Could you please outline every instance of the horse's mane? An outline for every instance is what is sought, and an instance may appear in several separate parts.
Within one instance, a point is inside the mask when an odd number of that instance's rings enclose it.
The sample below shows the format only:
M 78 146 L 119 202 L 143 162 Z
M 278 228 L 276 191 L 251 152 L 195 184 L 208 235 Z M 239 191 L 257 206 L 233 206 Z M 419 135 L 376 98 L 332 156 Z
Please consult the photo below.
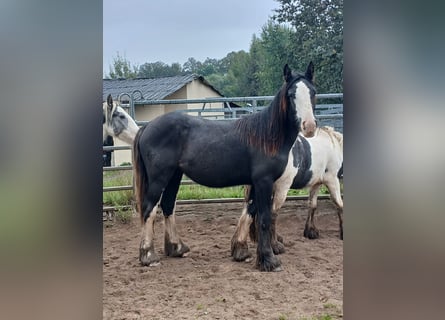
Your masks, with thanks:
M 286 129 L 288 113 L 293 108 L 288 108 L 288 101 L 286 93 L 287 92 L 288 84 L 284 84 L 269 106 L 261 111 L 237 120 L 236 125 L 236 129 L 240 135 L 240 139 L 245 143 L 261 150 L 268 156 L 272 156 L 276 155 L 278 151 L 284 143 L 286 135 Z M 294 130 L 297 132 L 299 128 L 298 127 Z
M 107 101 L 106 100 L 104 103 L 103 101 L 103 114 L 105 118 L 105 124 L 106 122 L 108 126 L 109 125 L 111 124 L 111 116 L 118 106 L 118 104 L 117 103 L 113 101 L 113 106 L 111 110 L 109 112 L 108 105 Z

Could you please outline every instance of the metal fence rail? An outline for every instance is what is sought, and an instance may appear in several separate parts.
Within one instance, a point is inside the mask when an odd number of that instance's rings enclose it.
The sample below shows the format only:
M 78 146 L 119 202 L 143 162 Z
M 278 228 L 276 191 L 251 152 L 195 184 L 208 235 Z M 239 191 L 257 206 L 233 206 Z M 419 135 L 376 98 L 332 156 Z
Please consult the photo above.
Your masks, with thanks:
M 191 112 L 198 113 L 198 116 L 205 117 L 211 117 L 216 118 L 215 113 L 223 113 L 231 116 L 227 120 L 238 118 L 246 114 L 259 111 L 268 105 L 265 104 L 260 106 L 258 104 L 259 101 L 272 101 L 275 96 L 238 97 L 227 98 L 221 97 L 216 98 L 194 99 L 153 100 L 143 100 L 142 97 L 138 100 L 134 99 L 134 94 L 123 94 L 119 95 L 119 100 L 124 96 L 129 96 L 129 104 L 120 106 L 129 109 L 129 113 L 134 119 L 134 109 L 135 105 L 184 104 L 203 104 L 202 108 L 179 110 L 182 112 Z M 328 125 L 333 126 L 336 130 L 343 131 L 343 104 L 317 104 L 315 110 L 315 115 L 320 125 Z M 238 108 L 205 108 L 207 103 L 217 103 L 233 102 L 238 102 L 251 103 L 251 106 Z M 317 100 L 328 99 L 343 99 L 343 93 L 333 93 L 329 94 L 316 94 Z M 120 186 L 103 187 L 103 192 L 107 192 L 127 190 L 133 190 L 135 185 Z M 120 166 L 104 167 L 103 172 L 111 171 L 132 170 L 133 166 L 129 165 Z M 131 150 L 131 146 L 104 146 L 102 151 L 108 151 Z M 181 181 L 181 185 L 187 185 L 196 184 L 192 181 L 186 179 Z M 144 125 L 149 121 L 135 121 L 139 125 Z M 181 203 L 192 203 L 189 201 L 181 201 Z M 194 200 L 197 201 L 203 203 L 203 200 Z M 205 113 L 211 115 L 202 115 Z

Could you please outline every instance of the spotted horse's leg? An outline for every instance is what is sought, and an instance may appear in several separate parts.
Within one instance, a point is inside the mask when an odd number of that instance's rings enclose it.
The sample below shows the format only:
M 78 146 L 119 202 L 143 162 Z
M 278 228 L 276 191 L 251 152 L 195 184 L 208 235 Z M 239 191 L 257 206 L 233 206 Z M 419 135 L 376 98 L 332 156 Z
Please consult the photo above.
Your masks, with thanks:
M 308 202 L 308 215 L 306 221 L 304 232 L 303 236 L 309 239 L 318 239 L 319 237 L 319 230 L 316 228 L 314 218 L 315 213 L 317 209 L 317 198 L 318 192 L 322 184 L 318 184 L 311 187 Z
M 248 262 L 252 260 L 252 255 L 249 251 L 248 246 L 247 239 L 249 232 L 249 227 L 253 220 L 252 214 L 255 209 L 253 205 L 253 201 L 254 189 L 249 185 L 244 186 L 244 196 L 245 200 L 243 209 L 241 217 L 239 218 L 236 230 L 231 240 L 231 255 L 235 261 L 244 261 Z
M 248 212 L 248 205 L 244 203 L 244 206 L 242 214 L 238 221 L 237 228 L 231 240 L 231 255 L 235 261 L 244 261 L 248 262 L 252 260 L 252 255 L 249 251 L 248 246 L 247 239 L 249 232 L 249 227 L 253 220 L 252 216 Z
M 332 199 L 337 208 L 337 213 L 339 221 L 340 239 L 343 240 L 343 201 L 341 197 L 340 181 L 339 181 L 337 177 L 333 177 L 330 179 L 325 183 L 328 188 L 329 191 Z

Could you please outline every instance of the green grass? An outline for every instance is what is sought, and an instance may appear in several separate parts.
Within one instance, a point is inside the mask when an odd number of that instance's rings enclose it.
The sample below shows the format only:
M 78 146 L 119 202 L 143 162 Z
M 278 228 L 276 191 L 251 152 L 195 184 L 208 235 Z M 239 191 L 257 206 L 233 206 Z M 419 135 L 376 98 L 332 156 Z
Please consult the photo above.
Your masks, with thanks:
M 301 318 L 298 320 L 330 320 L 339 319 L 337 318 L 333 318 L 331 315 L 327 314 L 326 315 L 322 315 L 309 318 Z
M 244 196 L 244 186 L 239 186 L 223 188 L 212 188 L 206 187 L 199 185 L 184 185 L 180 187 L 177 198 L 178 200 L 201 199 L 229 198 L 240 198 Z
M 106 187 L 132 185 L 132 171 L 108 171 L 103 173 L 103 186 Z M 115 191 L 103 192 L 103 203 L 110 206 L 119 206 L 128 205 L 132 203 L 133 197 L 133 190 L 124 190 L 120 191 Z
M 197 310 L 203 310 L 204 308 L 205 307 L 201 304 L 198 304 L 197 306 Z
M 326 303 L 323 305 L 323 309 L 324 307 L 326 313 L 322 314 L 323 315 L 314 316 L 307 318 L 308 317 L 299 318 L 299 320 L 335 320 L 342 319 L 343 317 L 342 313 L 342 309 L 340 308 L 336 305 L 332 303 Z
M 132 210 L 117 210 L 115 213 L 115 219 L 121 223 L 126 224 L 130 222 L 132 218 Z
M 177 197 L 178 200 L 202 199 L 230 198 L 244 198 L 244 186 L 239 186 L 223 188 L 211 188 L 199 185 L 181 185 Z M 103 187 L 117 186 L 132 185 L 133 181 L 132 175 L 132 171 L 125 170 L 121 171 L 108 171 L 103 173 Z M 131 205 L 134 199 L 133 196 L 133 190 L 126 190 L 122 191 L 115 191 L 103 192 L 103 203 L 112 206 L 118 206 Z M 293 196 L 308 195 L 308 189 L 302 189 L 300 190 L 289 190 L 288 195 Z M 320 189 L 320 194 L 328 194 L 328 190 L 324 185 Z

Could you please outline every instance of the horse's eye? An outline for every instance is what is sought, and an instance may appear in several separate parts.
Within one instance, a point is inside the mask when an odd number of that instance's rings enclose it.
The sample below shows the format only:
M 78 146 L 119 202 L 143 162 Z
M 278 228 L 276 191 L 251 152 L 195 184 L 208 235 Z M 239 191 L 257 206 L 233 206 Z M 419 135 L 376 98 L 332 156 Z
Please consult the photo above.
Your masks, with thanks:
M 126 118 L 125 115 L 121 114 L 119 115 L 120 119 L 125 119 Z

